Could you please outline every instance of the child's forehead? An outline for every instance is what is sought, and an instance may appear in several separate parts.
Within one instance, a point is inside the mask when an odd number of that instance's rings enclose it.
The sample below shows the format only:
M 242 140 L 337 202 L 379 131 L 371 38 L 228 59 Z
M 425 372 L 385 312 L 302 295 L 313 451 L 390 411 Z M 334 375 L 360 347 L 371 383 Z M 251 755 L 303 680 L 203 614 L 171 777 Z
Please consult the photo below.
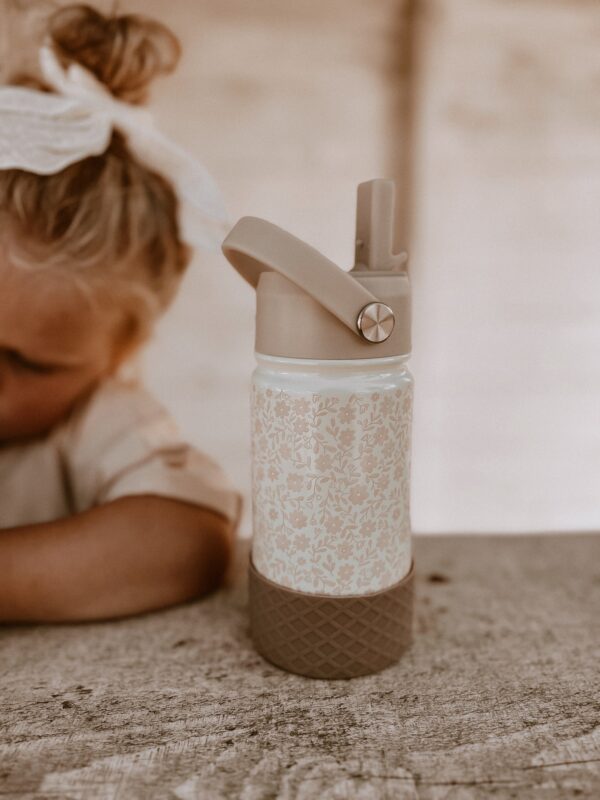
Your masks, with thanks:
M 18 269 L 0 270 L 3 287 L 3 301 L 0 310 L 0 346 L 8 346 L 5 342 L 14 340 L 12 346 L 16 349 L 27 349 L 34 352 L 38 357 L 83 359 L 105 342 L 103 321 L 108 315 L 87 300 L 86 296 L 68 276 L 46 273 L 42 270 L 32 271 Z

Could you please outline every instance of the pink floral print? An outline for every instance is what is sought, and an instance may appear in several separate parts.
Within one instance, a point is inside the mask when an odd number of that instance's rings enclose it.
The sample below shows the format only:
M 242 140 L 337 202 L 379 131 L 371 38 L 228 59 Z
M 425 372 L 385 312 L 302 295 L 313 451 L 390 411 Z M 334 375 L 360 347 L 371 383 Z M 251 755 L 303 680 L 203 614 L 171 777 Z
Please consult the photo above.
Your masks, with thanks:
M 302 591 L 335 595 L 362 594 L 386 588 L 408 574 L 411 558 L 409 503 L 409 485 L 412 383 L 407 382 L 374 392 L 319 394 L 280 391 L 254 383 L 252 388 L 253 560 L 259 572 L 279 584 Z

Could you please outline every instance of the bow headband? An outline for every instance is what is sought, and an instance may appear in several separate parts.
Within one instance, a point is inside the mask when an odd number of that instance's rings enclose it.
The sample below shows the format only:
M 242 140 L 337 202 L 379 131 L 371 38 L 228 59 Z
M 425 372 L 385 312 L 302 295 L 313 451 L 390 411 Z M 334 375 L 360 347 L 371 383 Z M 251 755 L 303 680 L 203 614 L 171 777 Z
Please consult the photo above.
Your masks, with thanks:
M 151 114 L 146 110 L 116 99 L 92 73 L 74 62 L 64 70 L 50 46 L 45 45 L 38 51 L 43 78 L 58 94 L 17 86 L 0 86 L 0 169 L 16 168 L 43 175 L 56 173 L 68 166 L 89 156 L 103 153 L 109 144 L 113 127 L 125 133 L 130 149 L 141 162 L 171 180 L 180 201 L 179 223 L 183 239 L 189 244 L 220 252 L 220 245 L 231 224 L 221 192 L 206 168 L 185 150 L 162 134 L 155 126 Z

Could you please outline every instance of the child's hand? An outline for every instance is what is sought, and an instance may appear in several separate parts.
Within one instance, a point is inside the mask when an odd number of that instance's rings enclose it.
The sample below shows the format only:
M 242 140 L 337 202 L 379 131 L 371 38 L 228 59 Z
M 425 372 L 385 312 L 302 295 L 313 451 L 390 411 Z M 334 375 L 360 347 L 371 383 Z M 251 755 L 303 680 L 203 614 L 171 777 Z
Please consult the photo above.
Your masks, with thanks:
M 124 497 L 73 516 L 52 522 L 0 530 L 0 562 L 3 566 L 3 578 L 0 584 L 0 622 L 79 621 L 123 616 L 160 608 L 189 600 L 216 589 L 222 582 L 233 555 L 234 539 L 231 522 L 210 509 L 166 497 L 151 495 L 137 495 Z

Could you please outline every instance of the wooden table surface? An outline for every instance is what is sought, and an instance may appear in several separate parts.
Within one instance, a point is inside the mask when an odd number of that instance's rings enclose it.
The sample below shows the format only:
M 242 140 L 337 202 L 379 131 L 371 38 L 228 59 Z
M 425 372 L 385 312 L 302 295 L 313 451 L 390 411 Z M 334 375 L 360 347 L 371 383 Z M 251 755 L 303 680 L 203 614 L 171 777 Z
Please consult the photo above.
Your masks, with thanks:
M 245 567 L 249 544 L 243 541 L 237 555 L 237 578 L 232 586 L 200 601 L 123 620 L 86 624 L 6 626 L 0 629 L 1 710 L 0 797 L 19 798 L 239 800 L 324 800 L 514 798 L 600 798 L 600 699 L 599 686 L 600 536 L 582 534 L 565 536 L 416 537 L 417 588 L 414 645 L 398 664 L 376 675 L 345 681 L 320 681 L 284 673 L 258 656 L 249 640 Z

